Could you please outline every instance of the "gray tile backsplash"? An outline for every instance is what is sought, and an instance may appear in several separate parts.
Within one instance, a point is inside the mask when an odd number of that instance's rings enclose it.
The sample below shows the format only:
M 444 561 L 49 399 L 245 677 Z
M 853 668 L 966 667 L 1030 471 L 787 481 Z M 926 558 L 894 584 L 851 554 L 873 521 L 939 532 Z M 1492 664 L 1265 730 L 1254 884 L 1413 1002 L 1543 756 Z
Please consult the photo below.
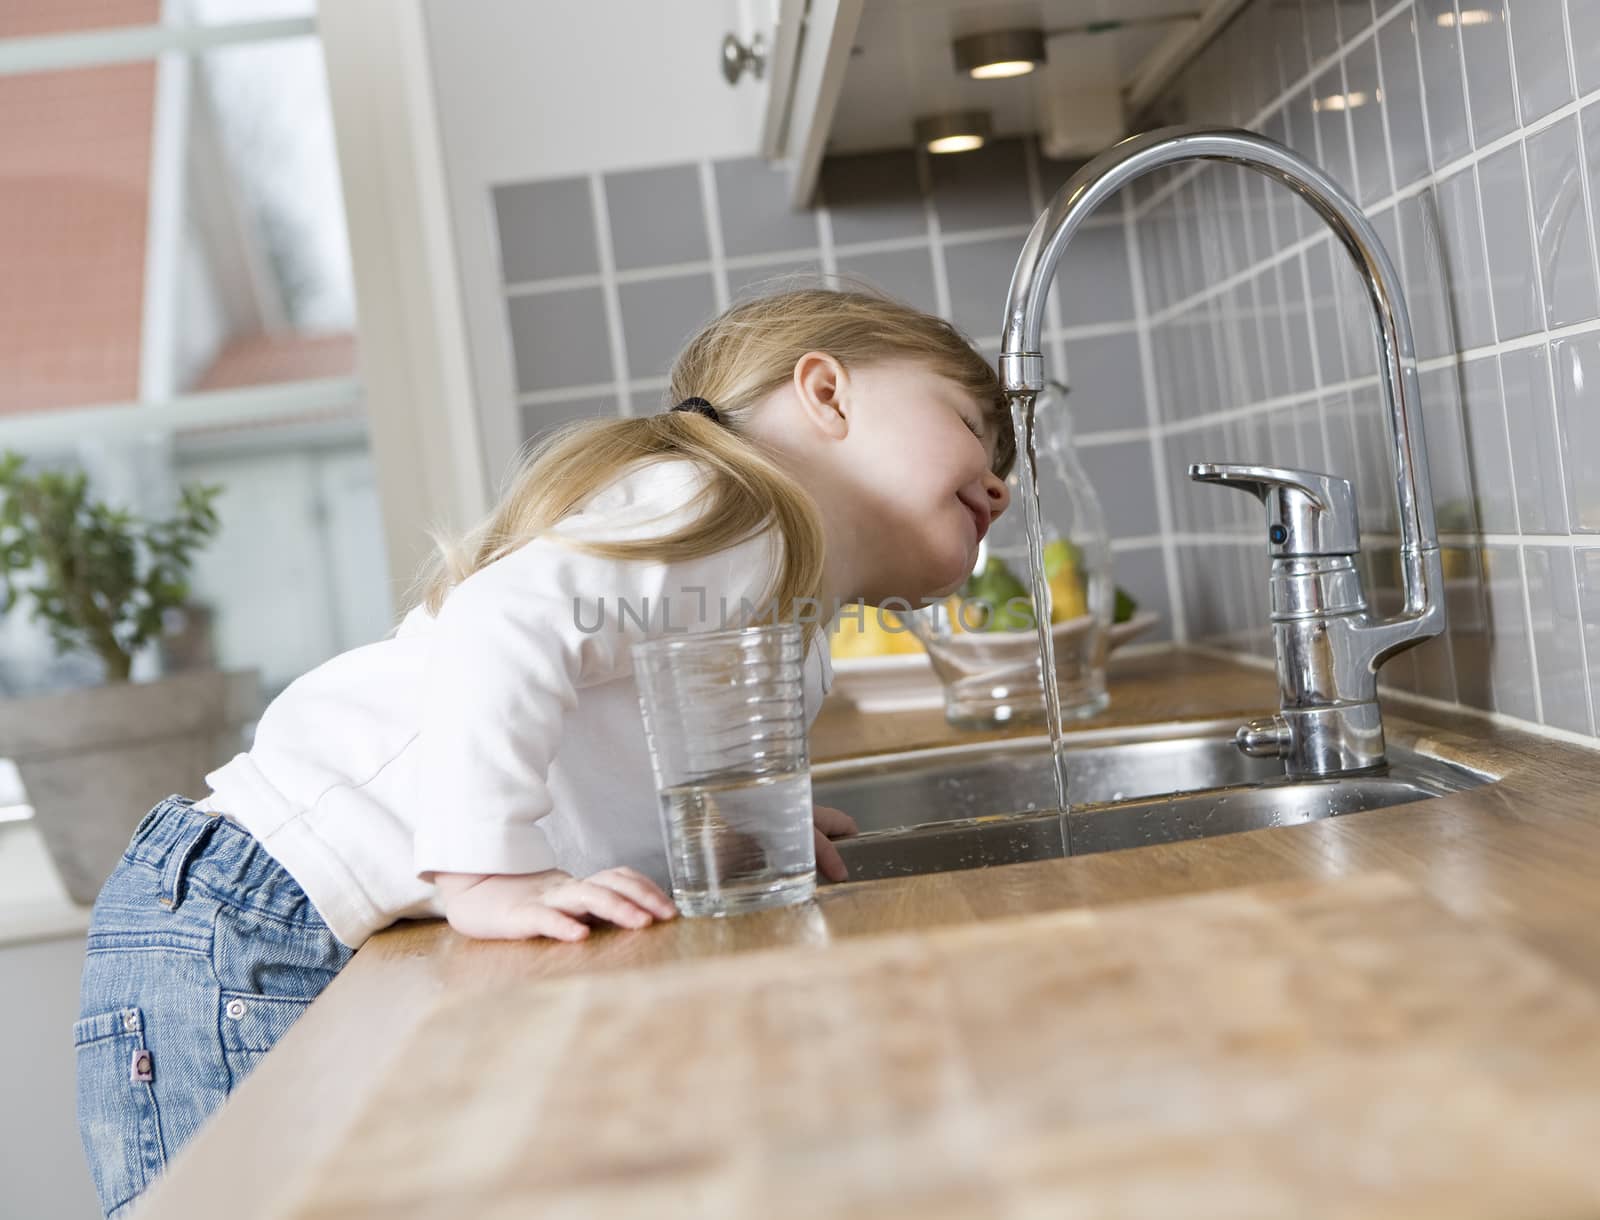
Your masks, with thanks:
M 842 276 L 865 281 L 920 309 L 937 313 L 937 298 L 931 249 L 926 244 L 912 248 L 882 251 L 863 251 L 838 255 L 836 259 L 837 272 Z M 1001 314 L 998 308 L 992 317 L 997 320 Z
M 977 336 L 999 335 L 1011 273 L 1015 266 L 1021 243 L 1017 237 L 998 237 L 947 246 L 943 251 L 950 296 L 952 321 L 967 333 Z M 1127 280 L 1127 264 L 1125 258 L 1121 265 L 1121 279 Z
M 1530 136 L 1526 140 L 1534 214 L 1536 218 L 1536 253 L 1539 261 L 1547 327 L 1554 328 L 1593 318 L 1600 309 L 1593 266 L 1593 253 L 1584 200 L 1583 168 L 1577 116 L 1569 116 Z
M 1487 254 L 1498 337 L 1502 342 L 1527 335 L 1542 327 L 1542 315 L 1528 201 L 1528 178 L 1524 167 L 1521 143 L 1515 143 L 1491 153 L 1477 163 L 1484 233 L 1488 237 Z
M 1064 253 L 1057 268 L 1056 289 L 1064 326 L 1091 326 L 1133 319 L 1134 315 L 1131 279 L 1129 274 L 1127 245 L 1122 226 L 1091 224 L 1080 232 Z M 1007 269 L 999 296 L 1000 306 L 995 316 L 1003 314 L 1005 290 L 1009 285 L 1010 273 Z M 1017 243 L 1010 261 L 1014 267 L 1021 243 Z
M 611 360 L 607 345 L 606 315 L 600 288 L 583 287 L 533 295 L 515 295 L 508 300 L 508 317 L 516 363 L 516 386 L 522 392 L 604 383 L 611 380 Z
M 1580 608 L 1591 692 L 1600 688 L 1600 548 L 1579 547 L 1574 549 Z
M 1600 0 L 1568 0 L 1568 19 L 1579 93 L 1586 95 L 1600 87 Z
M 1448 634 L 1385 665 L 1384 685 L 1582 734 L 1595 733 L 1600 681 L 1600 291 L 1594 227 L 1600 200 L 1600 0 L 1521 0 L 1489 6 L 1458 0 L 1253 0 L 1156 103 L 1160 121 L 1242 125 L 1288 144 L 1338 178 L 1367 211 L 1402 277 L 1417 345 L 1425 438 L 1444 557 Z M 1393 610 L 1400 602 L 1393 468 L 1372 326 L 1361 278 L 1298 197 L 1237 166 L 1152 175 L 1077 234 L 1059 266 L 1046 333 L 1048 373 L 1069 383 L 1084 464 L 1106 504 L 1121 582 L 1183 638 L 1270 658 L 1259 504 L 1240 493 L 1188 481 L 1191 460 L 1256 460 L 1343 473 L 1357 487 L 1370 597 Z M 773 287 L 861 278 L 955 322 L 993 356 L 1009 276 L 1028 226 L 1075 166 L 1043 159 L 1030 139 L 1000 139 L 979 153 L 938 159 L 904 150 L 828 158 L 813 211 L 789 212 L 784 173 L 754 158 L 625 169 L 576 179 L 499 185 L 493 196 L 525 436 L 584 414 L 660 410 L 667 364 L 687 334 L 730 301 Z M 1153 453 L 1160 452 L 1166 491 L 1155 495 Z
M 589 181 L 582 177 L 497 186 L 492 193 L 497 222 L 502 278 L 508 285 L 530 280 L 596 274 L 599 267 Z
M 1401 275 L 1416 341 L 1424 431 L 1446 572 L 1447 635 L 1386 665 L 1384 684 L 1589 736 L 1595 732 L 1600 668 L 1600 549 L 1574 544 L 1600 529 L 1600 305 L 1595 239 L 1600 153 L 1600 0 L 1518 0 L 1500 7 L 1455 0 L 1376 0 L 1366 5 L 1254 0 L 1157 103 L 1161 121 L 1242 125 L 1285 142 L 1341 180 L 1366 210 Z M 1225 585 L 1240 552 L 1238 504 L 1199 499 L 1181 473 L 1190 460 L 1219 458 L 1308 465 L 1349 476 L 1356 486 L 1374 604 L 1398 606 L 1393 468 L 1369 313 L 1347 257 L 1290 201 L 1272 200 L 1238 232 L 1232 170 L 1203 169 L 1172 177 L 1143 195 L 1132 213 L 1146 293 L 1155 400 L 1179 553 L 1174 601 L 1185 607 L 1189 637 L 1259 653 L 1259 612 Z M 1256 86 L 1217 87 L 1220 64 L 1258 73 Z M 1252 594 L 1261 576 L 1252 566 L 1241 579 Z
M 599 395 L 591 397 L 570 399 L 520 408 L 523 418 L 523 434 L 527 444 L 534 444 L 563 424 L 582 419 L 613 417 L 618 413 L 615 396 Z
M 1356 155 L 1356 167 L 1360 201 L 1366 205 L 1387 197 L 1393 190 L 1381 109 L 1378 105 L 1365 104 L 1349 109 L 1351 134 Z M 1365 101 L 1382 97 L 1375 42 L 1369 38 L 1346 54 L 1344 63 L 1346 92 L 1351 99 L 1360 98 Z
M 813 213 L 791 211 L 787 205 L 788 176 L 781 167 L 771 166 L 759 158 L 717 162 L 714 168 L 724 256 L 731 258 L 819 248 L 818 217 Z
M 1479 148 L 1511 132 L 1517 125 L 1515 91 L 1511 75 L 1509 49 L 1503 6 L 1482 7 L 1475 22 L 1459 27 L 1468 85 L 1469 107 L 1475 144 Z
M 1414 23 L 1405 13 L 1387 22 L 1377 32 L 1376 40 L 1384 89 L 1383 108 L 1388 134 L 1388 146 L 1397 187 L 1410 185 L 1428 172 L 1430 166 Z M 1304 149 L 1304 137 L 1297 131 L 1291 146 Z
M 1395 18 L 1412 24 L 1418 41 L 1432 164 L 1436 168 L 1443 167 L 1470 151 L 1472 144 L 1469 130 L 1461 47 L 1454 0 L 1416 0 L 1414 11 Z
M 1066 340 L 1065 347 L 1075 435 L 1082 436 L 1098 432 L 1136 430 L 1147 427 L 1148 418 L 1142 378 L 1138 375 L 1140 355 L 1137 334 L 1129 332 Z
M 1440 180 L 1436 189 L 1444 263 L 1443 278 L 1448 292 L 1452 350 L 1469 350 L 1490 345 L 1495 339 L 1489 278 L 1475 172 L 1471 166 Z
M 1467 361 L 1462 368 L 1462 390 L 1465 434 L 1468 453 L 1470 482 L 1473 490 L 1473 515 L 1478 529 L 1487 534 L 1514 534 L 1518 532 L 1516 500 L 1509 449 L 1504 394 L 1501 383 L 1498 357 L 1488 356 Z
M 805 259 L 747 266 L 729 266 L 727 276 L 730 302 L 792 289 L 817 287 L 825 285 L 820 255 Z
M 1515 0 L 1505 6 L 1509 20 L 1522 123 L 1530 124 L 1573 98 L 1573 90 L 1568 69 L 1568 51 L 1564 28 L 1564 4 L 1559 0 Z
M 1516 485 L 1520 532 L 1525 535 L 1564 534 L 1568 532 L 1552 397 L 1548 353 L 1543 346 L 1507 352 L 1500 357 L 1514 479 Z
M 1585 682 L 1581 680 L 1585 668 L 1581 621 L 1578 605 L 1572 548 L 1531 545 L 1524 548 L 1527 586 L 1535 656 L 1545 722 L 1576 733 L 1592 732 Z
M 604 183 L 614 264 L 618 271 L 704 261 L 710 257 L 699 168 L 691 164 L 607 174 Z
M 667 377 L 673 360 L 685 342 L 717 313 L 714 280 L 708 271 L 688 275 L 619 283 L 617 291 L 629 370 L 635 377 Z
M 1600 533 L 1600 333 L 1591 332 L 1555 340 L 1550 349 L 1556 396 L 1562 470 L 1565 478 L 1569 525 L 1575 533 Z

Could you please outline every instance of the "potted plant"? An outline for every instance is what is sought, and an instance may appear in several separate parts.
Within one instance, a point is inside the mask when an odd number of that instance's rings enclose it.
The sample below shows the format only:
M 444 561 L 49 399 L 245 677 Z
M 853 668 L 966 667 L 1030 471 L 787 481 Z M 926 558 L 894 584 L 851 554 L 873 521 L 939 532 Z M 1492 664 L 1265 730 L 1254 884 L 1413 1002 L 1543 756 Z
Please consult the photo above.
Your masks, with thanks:
M 189 596 L 188 576 L 194 553 L 217 532 L 216 487 L 186 486 L 174 517 L 153 522 L 91 498 L 85 474 L 49 471 L 28 474 L 22 456 L 8 452 L 0 457 L 0 613 L 27 605 L 34 619 L 46 624 L 58 652 L 91 651 L 101 662 L 103 682 L 87 689 L 0 699 L 0 755 L 15 761 L 43 840 L 73 901 L 90 904 L 126 847 L 135 826 L 149 808 L 168 794 L 204 795 L 204 776 L 242 747 L 242 727 L 259 712 L 259 681 L 255 671 L 225 672 L 213 666 L 176 673 L 148 683 L 131 681 L 133 659 L 140 649 L 160 638 Z

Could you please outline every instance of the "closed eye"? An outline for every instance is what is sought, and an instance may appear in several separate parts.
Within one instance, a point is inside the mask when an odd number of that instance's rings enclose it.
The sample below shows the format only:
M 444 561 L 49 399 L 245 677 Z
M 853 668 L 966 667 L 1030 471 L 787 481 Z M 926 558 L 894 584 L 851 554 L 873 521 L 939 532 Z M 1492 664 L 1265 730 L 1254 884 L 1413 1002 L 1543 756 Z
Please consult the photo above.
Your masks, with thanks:
M 990 454 L 992 459 L 994 451 L 984 433 L 982 426 L 962 415 L 963 421 L 969 429 L 985 448 L 986 453 Z

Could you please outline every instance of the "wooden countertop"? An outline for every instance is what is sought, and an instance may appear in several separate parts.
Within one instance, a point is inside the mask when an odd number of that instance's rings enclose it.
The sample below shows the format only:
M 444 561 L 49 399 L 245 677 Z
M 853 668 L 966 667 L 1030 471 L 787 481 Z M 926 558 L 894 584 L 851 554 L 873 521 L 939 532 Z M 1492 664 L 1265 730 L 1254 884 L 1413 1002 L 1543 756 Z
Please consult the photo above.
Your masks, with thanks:
M 815 950 L 859 937 L 996 921 L 1037 912 L 1118 904 L 1265 883 L 1318 883 L 1392 873 L 1461 919 L 1478 923 L 1546 960 L 1577 986 L 1600 989 L 1600 753 L 1387 698 L 1386 725 L 1391 741 L 1499 775 L 1499 783 L 1414 804 L 1297 826 L 1069 859 L 828 887 L 814 904 L 725 921 L 681 920 L 639 932 L 600 932 L 582 944 L 470 942 L 439 921 L 404 923 L 374 937 L 150 1191 L 138 1218 L 279 1216 L 354 1123 L 399 1052 L 442 1004 L 481 1003 L 488 1010 L 533 981 L 581 976 L 584 988 L 604 991 L 603 975 L 762 950 L 800 964 Z M 1270 672 L 1174 650 L 1113 661 L 1112 706 L 1093 727 L 1261 715 L 1276 706 Z M 979 734 L 951 731 L 936 711 L 865 716 L 829 705 L 812 728 L 813 760 L 1030 732 Z

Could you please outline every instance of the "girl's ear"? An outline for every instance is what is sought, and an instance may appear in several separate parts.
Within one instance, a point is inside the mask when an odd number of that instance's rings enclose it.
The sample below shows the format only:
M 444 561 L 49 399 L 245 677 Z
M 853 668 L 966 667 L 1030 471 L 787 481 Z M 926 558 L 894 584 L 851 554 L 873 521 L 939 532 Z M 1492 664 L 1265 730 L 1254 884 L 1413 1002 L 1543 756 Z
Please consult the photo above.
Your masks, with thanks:
M 848 431 L 848 420 L 845 402 L 849 386 L 848 372 L 835 357 L 825 351 L 808 351 L 796 361 L 792 381 L 803 418 L 831 439 L 841 439 Z

